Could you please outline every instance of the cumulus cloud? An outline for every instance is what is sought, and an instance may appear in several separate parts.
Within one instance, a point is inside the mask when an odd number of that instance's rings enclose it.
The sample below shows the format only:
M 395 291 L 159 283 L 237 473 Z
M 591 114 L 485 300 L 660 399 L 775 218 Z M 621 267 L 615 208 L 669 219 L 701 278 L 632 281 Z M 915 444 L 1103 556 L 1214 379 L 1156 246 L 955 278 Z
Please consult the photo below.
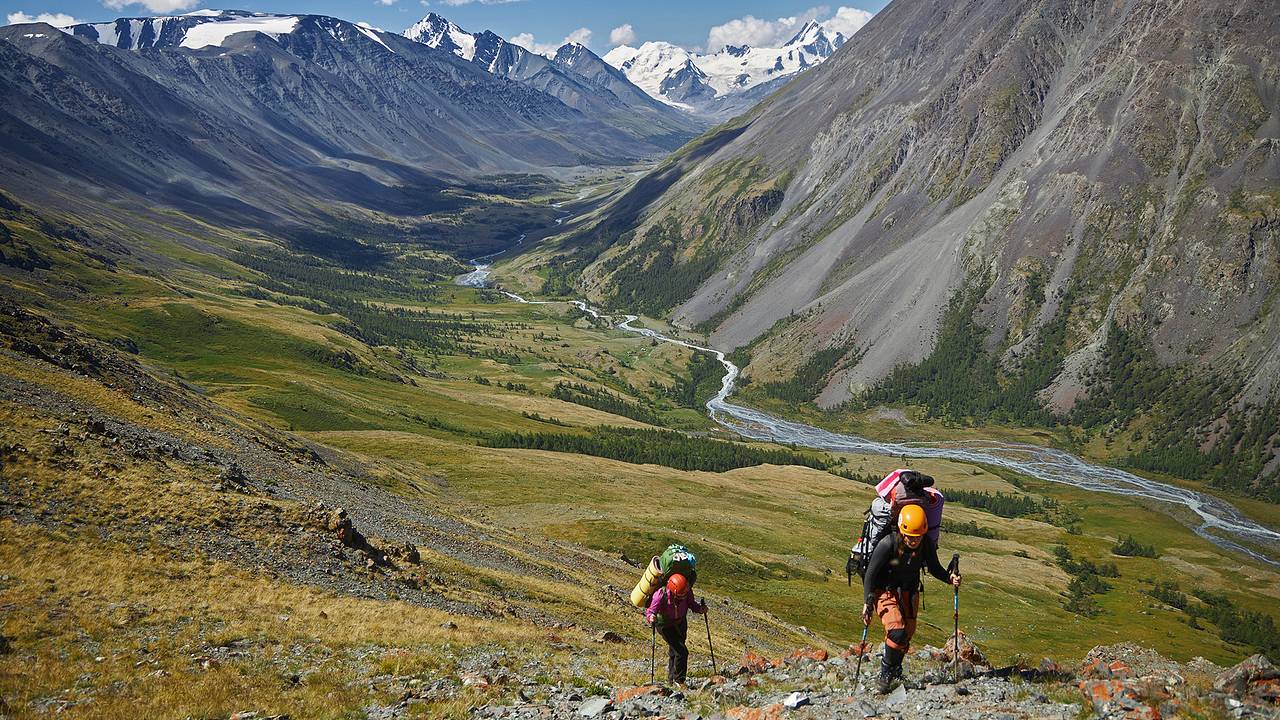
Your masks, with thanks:
M 871 18 L 871 13 L 852 7 L 839 7 L 833 15 L 830 6 L 816 6 L 796 15 L 771 20 L 758 18 L 750 15 L 734 19 L 710 29 L 705 49 L 709 52 L 715 52 L 728 45 L 762 47 L 777 47 L 788 41 L 809 21 L 818 20 L 833 36 L 835 32 L 843 33 L 847 39 Z
M 16 11 L 7 15 L 7 24 L 22 24 L 42 22 L 40 23 L 47 23 L 56 27 L 63 27 L 71 25 L 78 24 L 80 21 L 70 15 L 63 13 L 40 13 L 36 15 L 30 15 L 22 11 Z
M 390 6 L 395 4 L 399 0 L 376 0 L 377 3 L 384 6 Z
M 550 57 L 554 56 L 558 48 L 569 43 L 575 43 L 590 47 L 592 32 L 589 28 L 582 27 L 573 31 L 558 43 L 539 43 L 532 33 L 521 33 L 510 38 L 510 42 L 525 48 L 535 53 Z
M 121 10 L 131 5 L 141 5 L 153 13 L 169 13 L 191 9 L 201 0 L 103 0 L 103 6 L 113 10 Z
M 624 45 L 630 45 L 636 42 L 637 38 L 632 25 L 629 22 L 620 26 L 613 28 L 610 33 L 610 42 L 613 46 Z
M 862 9 L 842 6 L 838 8 L 836 13 L 832 18 L 822 21 L 823 25 L 833 33 L 838 32 L 843 34 L 847 39 L 860 29 L 873 17 L 872 13 Z

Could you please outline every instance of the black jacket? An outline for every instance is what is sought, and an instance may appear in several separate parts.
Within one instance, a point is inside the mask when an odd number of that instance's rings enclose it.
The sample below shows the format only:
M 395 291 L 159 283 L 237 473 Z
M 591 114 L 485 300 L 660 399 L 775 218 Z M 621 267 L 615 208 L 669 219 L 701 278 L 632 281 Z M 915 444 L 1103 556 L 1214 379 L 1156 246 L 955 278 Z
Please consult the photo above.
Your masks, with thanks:
M 864 578 L 864 600 L 867 605 L 874 605 L 876 594 L 883 590 L 904 590 L 915 591 L 919 588 L 921 568 L 927 568 L 931 575 L 943 582 L 950 583 L 950 574 L 939 562 L 936 545 L 926 537 L 914 551 L 901 542 L 901 536 L 896 530 L 881 538 L 873 549 Z

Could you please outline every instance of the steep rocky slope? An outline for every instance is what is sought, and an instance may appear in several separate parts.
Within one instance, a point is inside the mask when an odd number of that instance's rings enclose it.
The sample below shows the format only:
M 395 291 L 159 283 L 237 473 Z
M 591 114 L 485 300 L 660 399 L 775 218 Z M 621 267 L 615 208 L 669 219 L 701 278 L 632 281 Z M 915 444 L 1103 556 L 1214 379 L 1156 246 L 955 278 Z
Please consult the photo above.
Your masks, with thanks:
M 956 353 L 1002 389 L 1019 384 L 1023 405 L 1117 417 L 1127 403 L 1106 394 L 1130 394 L 1139 406 L 1174 402 L 1151 394 L 1173 365 L 1232 389 L 1228 397 L 1196 401 L 1202 430 L 1226 409 L 1273 398 L 1280 375 L 1280 320 L 1271 309 L 1280 275 L 1280 74 L 1273 40 L 1280 26 L 1273 4 L 1037 1 L 942 4 L 899 0 L 879 14 L 835 55 L 717 133 L 737 136 L 688 170 L 623 230 L 632 233 L 596 260 L 583 283 L 603 297 L 669 313 L 677 323 L 706 328 L 716 346 L 728 349 L 752 345 L 753 375 L 783 379 L 825 347 L 847 349 L 826 365 L 814 392 L 821 405 L 836 406 L 877 385 L 901 365 L 921 362 L 950 340 L 974 346 Z M 649 289 L 632 290 L 628 281 L 649 272 Z M 1204 431 L 1199 441 L 1213 446 L 1217 431 Z M 1255 468 L 1276 471 L 1274 460 Z

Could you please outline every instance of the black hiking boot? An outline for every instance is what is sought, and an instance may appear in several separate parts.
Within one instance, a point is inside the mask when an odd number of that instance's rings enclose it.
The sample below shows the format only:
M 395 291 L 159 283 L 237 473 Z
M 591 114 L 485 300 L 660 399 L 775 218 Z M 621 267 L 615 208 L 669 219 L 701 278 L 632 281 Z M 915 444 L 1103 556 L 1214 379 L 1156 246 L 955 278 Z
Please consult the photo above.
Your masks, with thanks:
M 876 694 L 883 695 L 888 694 L 893 685 L 894 676 L 883 668 L 877 677 L 876 684 Z
M 884 653 L 880 672 L 877 678 L 876 689 L 879 694 L 887 694 L 892 688 L 895 681 L 901 677 L 901 665 L 904 655 L 901 651 L 886 647 Z

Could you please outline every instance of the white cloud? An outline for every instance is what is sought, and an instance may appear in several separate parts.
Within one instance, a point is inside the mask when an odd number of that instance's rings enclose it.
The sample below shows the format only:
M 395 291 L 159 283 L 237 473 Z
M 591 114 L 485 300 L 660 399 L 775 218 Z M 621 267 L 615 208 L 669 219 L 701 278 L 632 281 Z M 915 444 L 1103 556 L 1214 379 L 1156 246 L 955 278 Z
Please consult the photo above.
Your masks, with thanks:
M 190 9 L 199 4 L 200 0 L 103 0 L 103 6 L 113 10 L 122 10 L 129 5 L 141 5 L 153 13 L 169 13 Z
M 63 13 L 40 13 L 34 16 L 28 14 L 22 11 L 7 14 L 7 24 L 21 24 L 41 22 L 42 23 L 47 23 L 56 27 L 64 27 L 70 25 L 78 24 L 80 21 L 70 15 Z
M 376 0 L 377 3 L 384 6 L 390 6 L 395 4 L 399 0 Z
M 709 32 L 705 49 L 709 52 L 715 52 L 727 45 L 749 45 L 755 47 L 777 47 L 788 41 L 809 21 L 816 20 L 822 24 L 832 36 L 837 32 L 843 33 L 847 39 L 872 17 L 871 13 L 857 8 L 840 6 L 832 16 L 829 6 L 816 6 L 796 15 L 772 20 L 762 19 L 749 15 L 712 27 Z
M 613 28 L 610 33 L 610 44 L 614 46 L 623 45 L 630 45 L 636 42 L 637 38 L 632 25 L 629 22 L 620 26 Z
M 530 33 L 521 33 L 508 39 L 508 41 L 512 43 L 533 51 L 536 52 L 540 52 L 535 48 L 539 46 L 535 41 L 535 37 Z
M 864 26 L 874 15 L 870 12 L 857 8 L 841 6 L 832 18 L 822 21 L 824 26 L 833 33 L 838 32 L 843 34 L 847 39 Z
M 755 47 L 776 47 L 788 40 L 806 22 L 830 11 L 825 6 L 810 9 L 799 15 L 768 20 L 749 15 L 712 27 L 709 32 L 706 48 L 709 52 L 717 51 L 727 45 L 749 45 Z
M 546 44 L 537 42 L 535 36 L 530 33 L 521 33 L 509 38 L 509 42 L 525 48 L 535 53 L 549 57 L 553 57 L 560 46 L 570 43 L 577 43 L 589 47 L 592 35 L 592 30 L 582 27 L 573 31 L 558 43 L 552 43 Z

